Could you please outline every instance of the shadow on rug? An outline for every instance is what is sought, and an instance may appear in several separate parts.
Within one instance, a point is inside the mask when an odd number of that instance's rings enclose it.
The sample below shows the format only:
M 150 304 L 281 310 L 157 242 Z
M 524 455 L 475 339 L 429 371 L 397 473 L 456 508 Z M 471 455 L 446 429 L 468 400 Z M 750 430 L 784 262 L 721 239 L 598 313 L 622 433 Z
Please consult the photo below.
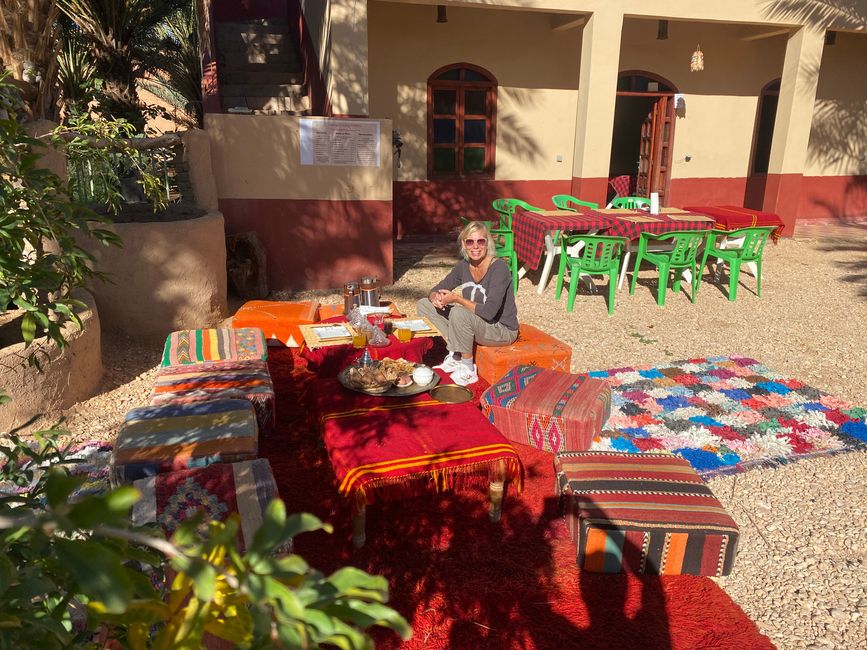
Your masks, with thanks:
M 682 455 L 704 478 L 742 471 L 753 467 L 781 464 L 805 458 L 838 453 L 864 447 L 867 440 L 866 409 L 852 406 L 830 395 L 773 371 L 751 358 L 719 356 L 662 364 L 613 369 L 586 373 L 592 377 L 606 379 L 612 390 L 612 413 L 601 436 L 595 439 L 591 449 L 636 452 L 666 450 Z

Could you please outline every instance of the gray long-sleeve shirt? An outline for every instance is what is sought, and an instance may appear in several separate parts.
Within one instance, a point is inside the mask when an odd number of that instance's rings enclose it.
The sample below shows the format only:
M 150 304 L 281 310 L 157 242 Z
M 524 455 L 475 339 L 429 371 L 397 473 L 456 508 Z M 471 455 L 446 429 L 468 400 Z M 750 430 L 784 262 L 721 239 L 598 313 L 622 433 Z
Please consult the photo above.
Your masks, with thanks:
M 457 290 L 466 299 L 476 303 L 475 314 L 490 323 L 498 322 L 510 330 L 518 330 L 517 308 L 514 298 L 511 273 L 505 260 L 498 258 L 491 263 L 484 277 L 477 284 L 471 276 L 469 263 L 462 260 L 451 270 L 447 276 L 431 290 L 435 292 L 444 289 L 452 291 Z

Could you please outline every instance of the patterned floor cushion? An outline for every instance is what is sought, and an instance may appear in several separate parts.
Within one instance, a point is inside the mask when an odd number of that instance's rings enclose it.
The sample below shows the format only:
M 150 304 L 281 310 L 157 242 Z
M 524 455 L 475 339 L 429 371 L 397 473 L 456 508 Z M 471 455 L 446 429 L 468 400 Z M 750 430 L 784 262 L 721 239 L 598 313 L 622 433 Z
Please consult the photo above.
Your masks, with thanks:
M 553 453 L 586 450 L 601 430 L 610 413 L 611 403 L 610 389 L 605 381 L 528 365 L 519 365 L 505 374 L 483 394 L 481 401 L 483 412 L 507 439 Z
M 490 347 L 478 345 L 474 351 L 478 374 L 492 384 L 514 367 L 520 365 L 532 365 L 566 372 L 570 371 L 571 356 L 572 350 L 570 346 L 530 325 L 521 324 L 518 339 L 511 345 Z
M 250 461 L 228 464 L 224 463 L 163 474 L 134 481 L 133 486 L 141 492 L 142 498 L 133 506 L 132 517 L 135 526 L 156 522 L 161 526 L 168 538 L 180 524 L 202 510 L 205 520 L 226 521 L 231 513 L 239 513 L 241 524 L 239 543 L 242 550 L 251 544 L 256 531 L 260 527 L 266 507 L 279 494 L 267 459 L 258 459 Z
M 189 366 L 173 366 L 162 368 L 156 373 L 150 405 L 193 403 L 224 398 L 243 399 L 250 401 L 255 409 L 260 435 L 268 436 L 273 428 L 275 413 L 275 398 L 273 386 L 266 361 L 245 361 L 243 362 L 227 362 Z
M 166 339 L 161 365 L 165 367 L 170 366 L 203 364 L 201 363 L 230 361 L 267 360 L 267 348 L 262 330 L 257 328 L 213 328 L 209 329 L 182 330 L 173 332 Z
M 315 301 L 299 302 L 285 302 L 261 300 L 247 301 L 236 313 L 233 319 L 233 328 L 245 328 L 252 327 L 261 329 L 268 343 L 276 342 L 289 347 L 301 347 L 303 338 L 298 325 L 318 322 L 319 303 Z
M 203 466 L 220 462 L 233 462 L 256 459 L 258 451 L 258 429 L 254 407 L 245 399 L 219 399 L 186 404 L 171 404 L 135 408 L 127 413 L 116 440 L 111 460 L 111 480 L 116 485 L 165 472 Z
M 626 572 L 666 575 L 681 574 L 720 576 L 731 572 L 737 548 L 738 526 L 687 461 L 667 453 L 629 453 L 588 451 L 559 453 L 554 461 L 557 487 L 564 502 L 568 530 L 577 545 L 577 564 L 581 570 L 609 573 Z

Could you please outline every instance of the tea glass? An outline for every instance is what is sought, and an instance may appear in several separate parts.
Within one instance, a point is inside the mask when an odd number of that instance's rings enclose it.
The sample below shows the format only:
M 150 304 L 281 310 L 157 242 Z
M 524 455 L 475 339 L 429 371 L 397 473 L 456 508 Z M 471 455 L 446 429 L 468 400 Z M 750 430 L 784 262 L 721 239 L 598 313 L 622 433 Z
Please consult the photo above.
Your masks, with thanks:
M 352 339 L 352 343 L 353 347 L 357 349 L 364 348 L 367 343 L 367 336 L 363 330 L 357 330 L 353 332 Z

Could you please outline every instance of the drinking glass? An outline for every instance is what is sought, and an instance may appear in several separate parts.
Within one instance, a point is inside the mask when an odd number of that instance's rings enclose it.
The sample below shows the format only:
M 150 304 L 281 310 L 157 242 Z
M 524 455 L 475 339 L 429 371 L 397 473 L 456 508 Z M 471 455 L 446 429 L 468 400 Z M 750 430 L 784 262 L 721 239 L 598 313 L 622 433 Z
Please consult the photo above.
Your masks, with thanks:
M 406 343 L 412 340 L 412 330 L 408 328 L 398 328 L 395 332 L 397 339 L 401 342 Z
M 374 326 L 379 328 L 379 329 L 384 331 L 385 318 L 385 314 L 381 313 L 375 313 L 373 316 L 373 322 Z
M 362 330 L 357 330 L 353 332 L 352 340 L 352 344 L 354 348 L 359 349 L 365 347 L 367 343 L 367 338 L 365 332 Z

